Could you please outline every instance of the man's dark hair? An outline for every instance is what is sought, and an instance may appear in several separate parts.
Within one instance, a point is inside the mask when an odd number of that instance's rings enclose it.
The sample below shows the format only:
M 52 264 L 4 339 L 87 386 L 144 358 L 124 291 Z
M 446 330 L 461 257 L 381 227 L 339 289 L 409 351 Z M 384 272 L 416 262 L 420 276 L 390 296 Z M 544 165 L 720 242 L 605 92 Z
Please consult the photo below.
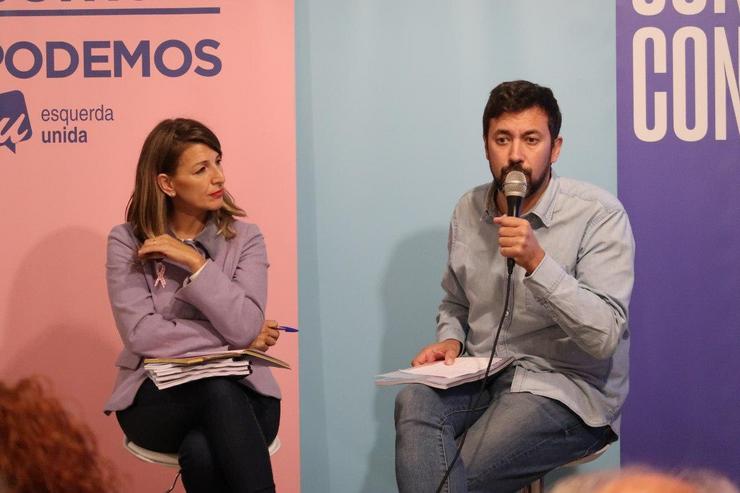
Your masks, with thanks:
M 541 108 L 548 115 L 548 127 L 550 135 L 553 141 L 558 137 L 561 125 L 562 118 L 557 101 L 550 89 L 525 80 L 504 82 L 495 87 L 491 92 L 483 114 L 483 137 L 487 137 L 491 119 L 506 113 L 517 113 L 535 107 Z

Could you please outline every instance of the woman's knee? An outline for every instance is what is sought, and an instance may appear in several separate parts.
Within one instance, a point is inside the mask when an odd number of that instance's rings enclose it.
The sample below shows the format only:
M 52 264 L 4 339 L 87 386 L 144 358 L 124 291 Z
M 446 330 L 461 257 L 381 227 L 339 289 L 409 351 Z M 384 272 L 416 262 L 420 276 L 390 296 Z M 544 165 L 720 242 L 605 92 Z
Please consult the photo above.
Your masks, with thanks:
M 212 448 L 202 430 L 195 429 L 190 431 L 182 441 L 179 451 L 179 463 L 182 471 L 183 481 L 187 491 L 212 493 L 226 491 L 226 487 L 223 480 L 222 475 L 214 459 Z
M 182 442 L 179 451 L 179 461 L 182 468 L 191 468 L 201 470 L 207 470 L 214 467 L 212 452 L 206 436 L 201 430 L 196 429 L 190 431 L 185 437 Z
M 204 401 L 209 402 L 228 400 L 248 401 L 241 384 L 233 379 L 217 377 L 218 378 L 211 378 L 203 379 L 197 382 L 199 386 L 199 395 Z
M 229 378 L 218 377 L 216 378 L 205 378 L 198 382 L 201 387 L 205 397 L 213 398 L 231 395 L 235 393 L 242 394 L 240 387 L 240 383 Z

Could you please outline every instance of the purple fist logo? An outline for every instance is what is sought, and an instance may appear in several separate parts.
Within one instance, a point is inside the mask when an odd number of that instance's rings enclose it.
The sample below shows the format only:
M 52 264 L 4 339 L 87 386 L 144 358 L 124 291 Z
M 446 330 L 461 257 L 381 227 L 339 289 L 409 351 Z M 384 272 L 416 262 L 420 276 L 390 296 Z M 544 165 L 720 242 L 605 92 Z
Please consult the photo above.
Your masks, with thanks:
M 16 152 L 16 145 L 20 142 L 30 139 L 32 135 L 31 123 L 23 94 L 19 91 L 13 91 L 0 94 L 0 147 L 5 146 L 14 153 Z

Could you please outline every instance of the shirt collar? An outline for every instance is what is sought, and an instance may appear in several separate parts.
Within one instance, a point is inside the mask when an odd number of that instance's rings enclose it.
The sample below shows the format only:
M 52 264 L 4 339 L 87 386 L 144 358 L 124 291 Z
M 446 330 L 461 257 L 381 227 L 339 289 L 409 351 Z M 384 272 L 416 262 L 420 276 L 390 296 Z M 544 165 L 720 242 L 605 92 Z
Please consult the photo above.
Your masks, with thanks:
M 204 228 L 195 238 L 191 239 L 181 240 L 185 243 L 200 249 L 205 254 L 206 258 L 214 259 L 218 253 L 221 243 L 219 240 L 217 227 L 214 220 L 210 219 L 206 224 Z M 174 237 L 175 235 L 170 228 L 169 233 Z
M 545 227 L 549 227 L 552 222 L 554 210 L 555 199 L 559 190 L 559 179 L 554 170 L 552 170 L 550 180 L 544 193 L 532 209 L 522 216 L 527 219 L 531 216 L 537 217 Z M 481 219 L 487 222 L 492 222 L 492 218 L 501 214 L 498 210 L 494 199 L 496 192 L 495 184 L 492 182 L 488 188 L 485 200 L 485 209 Z
M 551 178 L 545 191 L 533 208 L 526 215 L 532 214 L 539 218 L 542 223 L 545 227 L 549 227 L 552 223 L 555 206 L 555 200 L 560 188 L 559 179 L 555 172 L 551 169 Z
M 208 258 L 214 259 L 218 253 L 219 248 L 222 242 L 219 240 L 217 227 L 214 220 L 210 219 L 205 227 L 194 239 L 197 245 L 204 249 Z

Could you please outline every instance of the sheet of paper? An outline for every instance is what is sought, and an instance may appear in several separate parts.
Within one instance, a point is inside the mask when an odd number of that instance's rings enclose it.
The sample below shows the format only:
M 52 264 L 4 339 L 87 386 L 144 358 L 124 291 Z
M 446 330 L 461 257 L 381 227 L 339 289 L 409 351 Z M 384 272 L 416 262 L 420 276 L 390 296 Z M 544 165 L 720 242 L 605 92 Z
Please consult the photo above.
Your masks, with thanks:
M 445 365 L 443 360 L 431 364 L 400 370 L 402 372 L 411 374 L 433 376 L 448 378 L 453 378 L 477 372 L 485 369 L 488 363 L 488 358 L 484 357 L 460 357 L 455 359 L 454 365 Z M 501 358 L 494 358 L 492 365 L 493 368 Z

